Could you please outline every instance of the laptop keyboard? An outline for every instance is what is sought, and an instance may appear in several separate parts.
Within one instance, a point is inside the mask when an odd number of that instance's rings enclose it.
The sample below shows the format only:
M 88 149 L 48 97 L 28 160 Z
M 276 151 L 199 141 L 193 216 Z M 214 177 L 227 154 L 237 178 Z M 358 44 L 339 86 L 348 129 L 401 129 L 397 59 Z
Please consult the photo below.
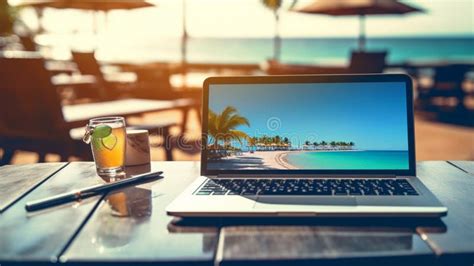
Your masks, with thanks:
M 199 195 L 264 195 L 292 195 L 331 196 L 394 196 L 419 195 L 406 179 L 390 179 L 386 178 L 380 179 L 375 178 L 359 179 L 351 179 L 347 178 L 341 179 L 325 179 L 323 178 L 313 179 L 236 179 L 224 178 L 226 179 L 210 179 L 194 194 Z

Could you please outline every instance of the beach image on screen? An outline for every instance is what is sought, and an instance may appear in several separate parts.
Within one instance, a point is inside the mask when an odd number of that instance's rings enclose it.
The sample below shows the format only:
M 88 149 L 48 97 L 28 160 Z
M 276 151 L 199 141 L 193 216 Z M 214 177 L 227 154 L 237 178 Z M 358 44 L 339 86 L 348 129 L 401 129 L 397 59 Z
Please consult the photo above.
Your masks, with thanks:
M 209 102 L 207 150 L 207 169 L 214 170 L 322 169 L 327 170 L 403 170 L 409 168 L 407 113 L 405 84 L 401 82 L 390 82 L 380 83 L 361 83 L 239 84 L 217 84 L 209 86 Z

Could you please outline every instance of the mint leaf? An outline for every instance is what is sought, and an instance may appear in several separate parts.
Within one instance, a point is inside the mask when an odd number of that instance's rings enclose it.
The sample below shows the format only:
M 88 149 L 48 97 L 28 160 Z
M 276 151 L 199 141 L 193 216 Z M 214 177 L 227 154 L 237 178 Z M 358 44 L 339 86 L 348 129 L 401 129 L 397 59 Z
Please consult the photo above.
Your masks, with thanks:
M 108 136 L 112 133 L 112 129 L 110 126 L 103 124 L 97 126 L 93 128 L 92 137 L 95 138 L 104 138 Z
M 99 151 L 103 149 L 101 138 L 94 138 L 93 136 L 92 140 L 92 144 L 93 148 Z

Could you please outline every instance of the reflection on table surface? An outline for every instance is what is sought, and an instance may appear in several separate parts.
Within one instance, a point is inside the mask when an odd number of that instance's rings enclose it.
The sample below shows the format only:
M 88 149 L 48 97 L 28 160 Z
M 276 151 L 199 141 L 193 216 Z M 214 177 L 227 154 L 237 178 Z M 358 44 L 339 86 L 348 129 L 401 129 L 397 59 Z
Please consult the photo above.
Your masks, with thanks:
M 417 234 L 417 229 L 422 227 L 425 232 L 441 233 L 446 232 L 446 225 L 439 219 L 365 218 L 246 218 L 176 218 L 168 224 L 168 230 L 176 234 L 220 231 L 220 244 L 222 248 L 221 260 L 273 259 L 345 257 L 396 255 L 419 253 L 429 253 L 430 249 Z
M 210 232 L 204 233 L 200 232 L 176 235 L 169 232 L 166 228 L 172 217 L 166 215 L 165 208 L 175 197 L 174 192 L 183 190 L 193 175 L 178 176 L 183 168 L 179 169 L 173 164 L 165 163 L 130 167 L 126 167 L 126 175 L 110 180 L 103 180 L 109 182 L 121 178 L 125 178 L 135 175 L 155 171 L 163 171 L 164 178 L 151 182 L 118 190 L 105 196 L 84 227 L 71 245 L 61 257 L 64 261 L 87 260 L 98 260 L 96 259 L 111 260 L 192 260 L 198 258 L 212 260 L 217 242 L 217 234 Z M 193 163 L 183 169 L 189 173 L 199 171 Z

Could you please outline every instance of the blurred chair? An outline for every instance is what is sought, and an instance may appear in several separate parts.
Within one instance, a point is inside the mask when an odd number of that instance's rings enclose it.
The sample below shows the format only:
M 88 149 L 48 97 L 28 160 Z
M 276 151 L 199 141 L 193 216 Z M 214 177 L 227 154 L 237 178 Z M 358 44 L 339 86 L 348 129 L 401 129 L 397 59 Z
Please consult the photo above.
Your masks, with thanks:
M 117 94 L 112 85 L 107 82 L 102 72 L 100 64 L 97 61 L 94 53 L 88 53 L 72 52 L 73 61 L 75 62 L 79 71 L 83 75 L 91 75 L 96 78 L 98 87 L 96 89 L 98 94 L 92 95 L 88 95 L 92 98 L 98 97 L 99 100 L 105 100 L 115 98 Z
M 34 40 L 33 36 L 29 35 L 24 35 L 26 36 L 19 36 L 20 41 L 23 47 L 23 50 L 26 51 L 37 51 L 37 45 Z
M 157 65 L 153 67 L 145 67 L 136 69 L 135 72 L 137 76 L 137 85 L 133 92 L 134 97 L 147 99 L 168 100 L 172 100 L 186 98 L 190 98 L 197 102 L 200 102 L 202 98 L 202 89 L 184 89 L 174 88 L 171 83 L 170 80 L 172 73 L 169 65 Z
M 64 162 L 70 156 L 78 156 L 85 159 L 91 159 L 90 148 L 78 139 L 72 139 L 68 133 L 72 126 L 64 121 L 59 97 L 55 88 L 51 83 L 50 73 L 44 68 L 44 59 L 34 58 L 0 58 L 0 147 L 5 151 L 0 164 L 8 164 L 16 150 L 32 151 L 39 154 L 39 161 L 44 161 L 46 153 L 54 153 L 59 154 Z
M 82 75 L 91 75 L 95 77 L 98 85 L 97 89 L 99 100 L 108 100 L 120 98 L 125 98 L 133 96 L 131 94 L 137 85 L 134 79 L 132 82 L 128 77 L 131 73 L 117 72 L 113 73 L 112 80 L 107 80 L 98 61 L 96 60 L 95 53 L 91 52 L 81 53 L 83 52 L 72 52 L 73 60 L 76 64 L 79 71 Z
M 85 160 L 92 160 L 89 144 L 85 145 L 82 141 L 82 131 L 80 127 L 85 126 L 89 118 L 67 121 L 63 115 L 65 107 L 61 106 L 61 100 L 58 95 L 56 88 L 52 83 L 50 74 L 45 68 L 43 58 L 0 58 L 0 148 L 4 150 L 0 164 L 9 164 L 16 150 L 24 150 L 39 153 L 39 161 L 43 162 L 47 153 L 59 154 L 62 161 L 66 161 L 71 156 L 77 156 Z M 187 114 L 190 108 L 196 108 L 194 103 L 190 100 L 176 101 L 149 101 L 133 99 L 138 104 L 142 101 L 154 106 L 143 108 L 139 112 L 129 111 L 131 115 L 135 116 L 149 112 L 165 111 L 172 109 L 182 109 L 184 116 L 182 127 L 182 134 L 185 128 Z M 173 122 L 164 122 L 156 124 L 139 124 L 135 125 L 128 123 L 129 126 L 139 129 L 147 129 L 153 134 L 162 134 L 165 140 L 169 139 L 169 129 L 177 124 Z M 124 105 L 119 101 L 109 101 L 106 109 L 111 113 L 127 113 L 127 110 L 134 109 L 133 106 Z M 77 111 L 90 113 L 84 117 L 90 117 L 94 103 L 75 105 Z M 166 150 L 167 159 L 172 159 L 170 151 Z M 95 105 L 95 111 L 99 110 Z M 164 149 L 169 148 L 165 144 Z
M 115 99 L 121 96 L 120 94 L 135 98 L 162 100 L 170 100 L 189 99 L 191 95 L 175 93 L 172 88 L 170 82 L 170 73 L 169 69 L 165 67 L 157 68 L 146 68 L 136 72 L 137 78 L 137 82 L 132 84 L 128 84 L 131 88 L 125 93 L 121 92 L 120 84 L 114 82 L 110 82 L 106 80 L 102 71 L 99 63 L 96 59 L 94 53 L 90 53 L 72 52 L 73 59 L 82 75 L 92 75 L 97 78 L 99 86 L 101 99 Z M 132 126 L 137 129 L 143 129 L 147 130 L 152 134 L 155 132 L 162 132 L 166 139 L 169 134 L 169 128 L 173 126 L 172 124 L 154 124 L 137 124 Z M 172 156 L 170 151 L 166 148 L 166 156 L 167 160 L 172 160 Z M 187 121 L 187 114 L 185 111 L 183 121 Z
M 202 90 L 190 89 L 178 90 L 171 85 L 170 78 L 173 72 L 170 68 L 169 64 L 155 64 L 151 65 L 128 65 L 126 71 L 132 71 L 136 73 L 137 77 L 136 85 L 130 93 L 135 98 L 159 100 L 187 100 L 192 99 L 195 104 L 196 104 L 194 109 L 199 113 L 198 117 L 199 123 L 201 123 L 200 108 L 202 97 Z M 188 114 L 185 114 L 185 121 Z M 174 72 L 176 72 L 175 68 Z
M 141 68 L 134 71 L 137 77 L 136 82 L 129 82 L 127 83 L 110 81 L 106 79 L 101 69 L 101 66 L 95 57 L 94 53 L 90 53 L 72 52 L 73 59 L 82 75 L 91 75 L 95 76 L 98 82 L 98 90 L 100 99 L 114 99 L 126 96 L 135 98 L 165 100 L 173 100 L 183 98 L 193 98 L 196 100 L 200 100 L 200 94 L 198 97 L 195 93 L 175 91 L 170 84 L 170 71 L 168 67 L 164 66 L 149 68 Z M 116 73 L 117 75 L 124 74 L 123 72 L 121 73 Z
M 428 111 L 443 112 L 450 111 L 465 112 L 465 113 L 469 111 L 465 103 L 465 98 L 469 95 L 463 88 L 463 83 L 468 72 L 473 69 L 473 66 L 462 64 L 449 64 L 451 65 L 438 66 L 433 69 L 435 70 L 432 85 L 427 87 L 419 86 L 418 91 L 418 98 L 417 105 L 420 109 Z M 443 102 L 455 103 L 448 105 L 449 104 L 442 105 Z M 449 99 L 453 99 L 455 101 L 449 101 Z
M 137 77 L 137 86 L 134 91 L 134 96 L 139 98 L 152 99 L 172 99 L 181 98 L 174 92 L 172 87 L 170 83 L 170 70 L 164 66 L 159 67 L 151 68 L 146 68 L 140 69 L 136 71 Z
M 353 51 L 351 54 L 350 64 L 348 69 L 349 73 L 382 73 L 386 65 L 386 59 L 387 53 L 386 51 L 380 52 L 367 52 Z
M 264 69 L 269 75 L 294 74 L 340 74 L 363 73 L 382 73 L 386 65 L 386 59 L 387 53 L 386 51 L 380 52 L 367 52 L 353 51 L 351 54 L 351 59 L 348 67 L 328 67 L 313 65 L 303 65 L 281 64 L 277 62 L 270 62 Z

